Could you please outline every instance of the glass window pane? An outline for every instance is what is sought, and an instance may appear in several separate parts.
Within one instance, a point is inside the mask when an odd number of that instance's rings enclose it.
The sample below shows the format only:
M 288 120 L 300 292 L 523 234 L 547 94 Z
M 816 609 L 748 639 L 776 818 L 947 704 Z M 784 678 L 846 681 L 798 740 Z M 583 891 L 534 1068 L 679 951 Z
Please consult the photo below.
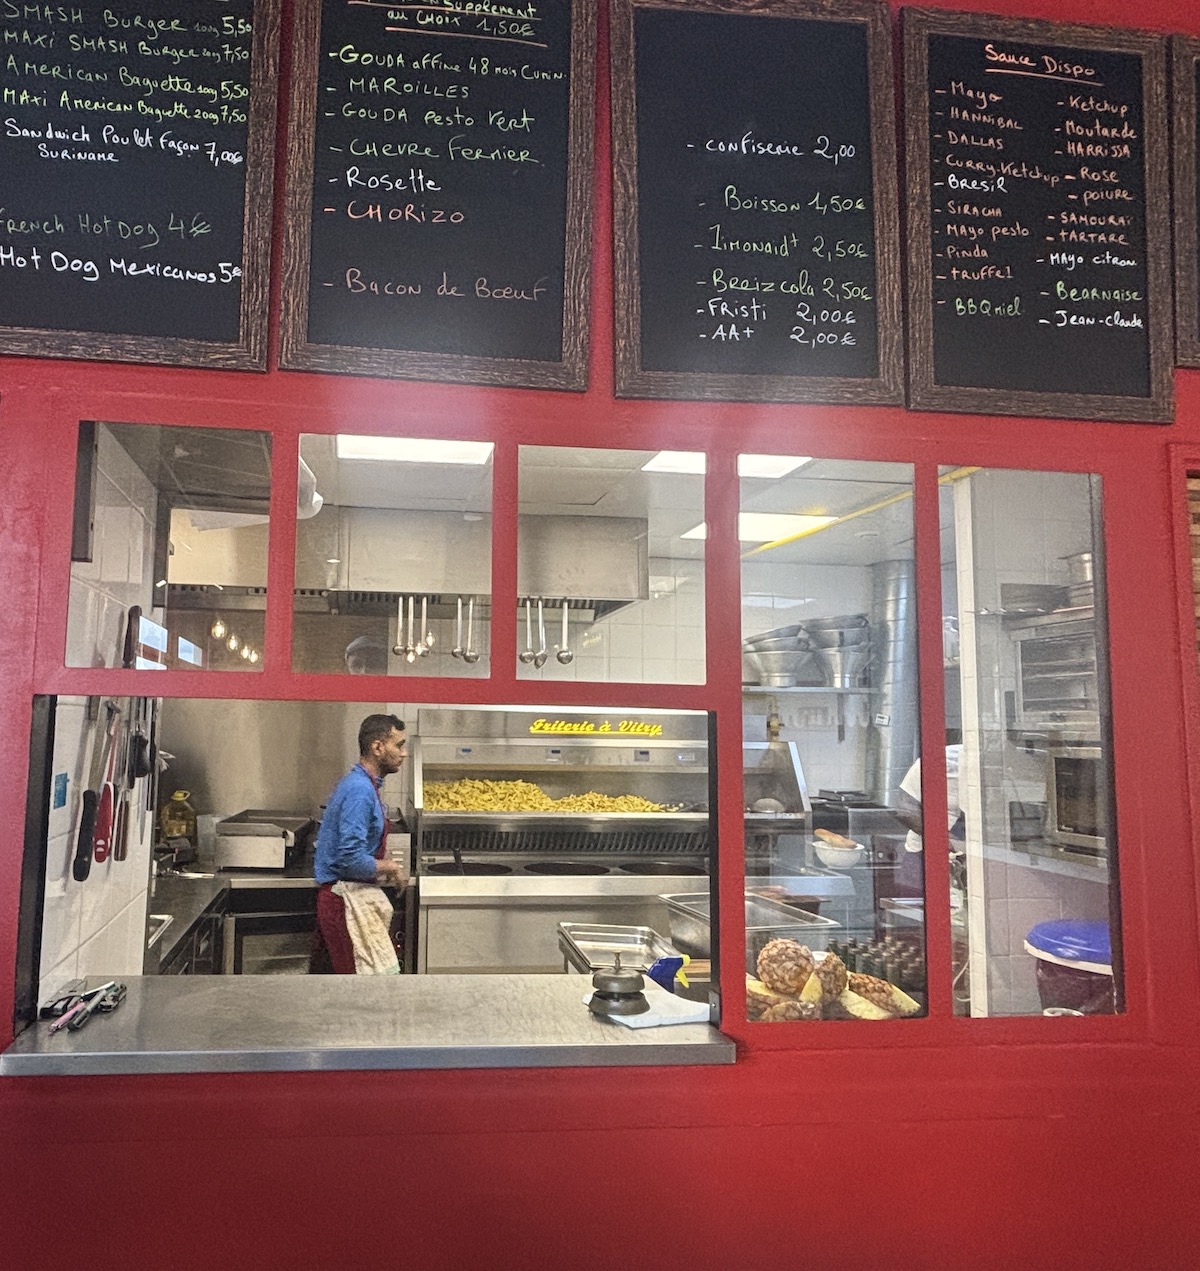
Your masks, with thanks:
M 303 672 L 484 677 L 489 669 L 492 443 L 347 435 L 303 435 L 300 444 L 292 667 Z
M 103 423 L 83 425 L 76 481 L 77 529 L 73 545 L 66 663 L 71 666 L 121 666 L 127 651 L 138 669 L 261 670 L 266 595 L 270 484 L 270 436 L 260 431 Z M 77 528 L 90 519 L 90 534 Z
M 518 676 L 523 679 L 703 684 L 706 676 L 704 633 L 704 454 L 697 452 L 652 452 L 539 447 L 521 447 L 518 580 Z
M 965 468 L 942 470 L 940 498 L 943 552 L 944 640 L 949 732 L 961 730 L 961 765 L 950 786 L 963 806 L 962 838 L 951 837 L 956 1010 L 976 1016 L 1114 1012 L 1121 967 L 1110 934 L 1119 929 L 1108 702 L 1103 570 L 1099 567 L 1099 478 L 1081 474 Z
M 744 454 L 740 457 L 742 598 L 748 1018 L 765 1020 L 894 1018 L 921 1013 L 926 1001 L 923 865 L 918 768 L 918 697 L 911 466 Z

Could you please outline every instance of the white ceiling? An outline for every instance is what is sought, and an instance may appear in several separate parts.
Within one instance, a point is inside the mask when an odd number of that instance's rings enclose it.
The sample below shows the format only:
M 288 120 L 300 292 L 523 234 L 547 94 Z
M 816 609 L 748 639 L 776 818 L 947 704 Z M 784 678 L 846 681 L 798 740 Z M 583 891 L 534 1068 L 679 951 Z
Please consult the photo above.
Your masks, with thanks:
M 744 546 L 756 559 L 782 563 L 865 565 L 888 559 L 911 559 L 913 538 L 910 465 L 818 459 L 783 479 L 743 479 L 741 483 L 743 511 L 813 513 L 848 518 L 803 539 L 759 552 Z M 624 517 L 647 519 L 650 556 L 701 559 L 705 543 L 679 537 L 703 520 L 703 476 L 641 471 L 653 452 L 634 450 L 593 450 L 562 447 L 523 447 L 520 456 L 520 511 L 522 515 Z M 337 460 L 333 436 L 307 435 L 301 439 L 301 456 L 316 475 L 317 487 L 327 504 L 486 513 L 490 512 L 492 467 Z

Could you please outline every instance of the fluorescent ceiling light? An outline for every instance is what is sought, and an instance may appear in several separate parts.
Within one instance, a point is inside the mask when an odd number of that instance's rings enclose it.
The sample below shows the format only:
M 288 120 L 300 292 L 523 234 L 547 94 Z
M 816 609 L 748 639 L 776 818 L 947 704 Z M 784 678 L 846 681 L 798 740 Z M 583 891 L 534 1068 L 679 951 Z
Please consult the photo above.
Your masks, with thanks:
M 398 438 L 362 435 L 349 435 L 339 434 L 336 438 L 336 455 L 340 459 L 437 464 L 481 465 L 489 462 L 495 443 L 413 438 Z
M 741 542 L 763 543 L 796 537 L 824 527 L 838 520 L 836 516 L 762 513 L 739 513 L 738 537 Z M 680 536 L 686 539 L 707 539 L 707 523 L 701 523 Z
M 744 454 L 738 456 L 738 476 L 744 478 L 756 478 L 775 479 L 780 478 L 811 462 L 812 456 L 799 456 Z M 642 471 L 696 475 L 703 475 L 706 471 L 706 455 L 702 452 L 662 450 L 642 466 Z
M 696 475 L 703 475 L 706 471 L 706 455 L 702 452 L 662 450 L 657 453 L 642 466 L 642 471 Z
M 743 454 L 738 457 L 738 477 L 775 479 L 780 478 L 813 461 L 811 456 L 765 455 L 761 454 Z

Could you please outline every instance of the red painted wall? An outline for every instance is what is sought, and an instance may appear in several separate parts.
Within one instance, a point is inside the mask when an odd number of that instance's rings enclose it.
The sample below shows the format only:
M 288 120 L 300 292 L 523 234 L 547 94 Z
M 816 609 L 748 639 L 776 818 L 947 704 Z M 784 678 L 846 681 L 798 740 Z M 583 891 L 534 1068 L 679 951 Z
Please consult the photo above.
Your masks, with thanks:
M 1049 1045 L 1041 1021 L 950 1019 L 944 988 L 929 1020 L 893 1025 L 747 1028 L 730 996 L 729 1029 L 740 1041 L 738 1065 L 727 1069 L 373 1073 L 0 1081 L 0 1248 L 15 1267 L 140 1266 L 503 1268 L 833 1268 L 1189 1267 L 1199 1264 L 1200 973 L 1194 805 L 1200 734 L 1182 484 L 1186 463 L 1200 464 L 1200 371 L 1177 373 L 1177 422 L 1162 427 L 923 414 L 901 410 L 615 401 L 612 395 L 606 92 L 600 81 L 591 389 L 578 395 L 286 374 L 256 375 L 11 359 L 0 360 L 0 648 L 4 709 L 0 741 L 0 1019 L 10 1019 L 31 693 L 112 691 L 127 677 L 63 668 L 74 426 L 80 418 L 272 428 L 277 496 L 269 583 L 276 596 L 290 591 L 288 491 L 300 432 L 343 429 L 496 438 L 496 594 L 515 594 L 515 447 L 546 444 L 709 449 L 709 684 L 637 688 L 640 704 L 716 709 L 725 785 L 722 843 L 737 840 L 739 710 L 737 608 L 720 602 L 737 591 L 735 455 L 739 449 L 915 461 L 927 544 L 937 463 L 1091 470 L 1104 475 L 1128 1008 L 1122 1019 L 1065 1021 Z M 965 0 L 952 7 L 1200 34 L 1200 11 L 1180 0 Z M 166 691 L 199 696 L 345 697 L 345 678 L 298 677 L 269 668 L 258 677 L 170 676 Z M 432 681 L 404 690 L 410 700 L 535 700 L 499 656 L 490 686 Z M 729 850 L 721 871 L 734 905 L 722 916 L 725 938 L 736 943 L 741 861 Z M 266 658 L 274 668 L 290 664 L 286 611 L 269 618 Z M 558 701 L 624 703 L 630 691 L 563 685 Z M 937 624 L 922 632 L 922 666 L 941 665 Z M 931 919 L 931 958 L 947 963 L 948 927 Z M 499 610 L 493 642 L 515 647 L 515 617 Z M 924 675 L 924 707 L 936 720 L 940 675 Z M 936 546 L 920 560 L 921 578 L 937 589 Z

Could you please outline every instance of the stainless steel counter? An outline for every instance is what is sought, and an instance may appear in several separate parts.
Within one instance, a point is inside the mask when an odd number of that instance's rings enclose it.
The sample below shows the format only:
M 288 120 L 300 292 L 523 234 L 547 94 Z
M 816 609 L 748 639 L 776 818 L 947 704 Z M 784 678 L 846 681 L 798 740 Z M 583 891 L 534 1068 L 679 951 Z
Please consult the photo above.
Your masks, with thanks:
M 653 896 L 684 891 L 708 891 L 709 877 L 693 875 L 514 875 L 505 876 L 439 876 L 421 875 L 418 884 L 422 905 L 469 905 L 474 901 L 489 903 L 499 900 L 536 900 L 542 898 L 576 897 L 585 899 Z
M 500 1068 L 730 1064 L 735 1060 L 735 1044 L 710 1025 L 693 1024 L 633 1029 L 592 1016 L 581 1001 L 589 986 L 585 977 L 567 975 L 445 975 L 433 977 L 145 977 L 128 980 L 128 998 L 114 1014 L 96 1016 L 80 1032 L 50 1034 L 48 1021 L 29 1027 L 0 1057 L 0 1076 L 127 1074 L 304 1070 Z
M 316 889 L 317 884 L 310 867 L 305 875 L 287 871 L 254 873 L 234 871 L 223 871 L 217 874 L 217 881 L 232 890 L 255 889 L 300 888 Z
M 156 955 L 158 963 L 166 963 L 174 951 L 186 938 L 192 926 L 201 915 L 223 892 L 262 889 L 315 889 L 317 885 L 310 865 L 282 871 L 248 872 L 222 871 L 210 874 L 190 871 L 160 873 L 154 878 L 149 901 L 149 913 L 168 914 L 174 919 L 157 946 Z
M 158 950 L 159 959 L 165 961 L 201 915 L 226 888 L 228 884 L 219 876 L 208 878 L 188 878 L 165 874 L 155 877 L 149 899 L 149 912 L 159 914 L 169 914 L 174 920 L 161 939 Z

